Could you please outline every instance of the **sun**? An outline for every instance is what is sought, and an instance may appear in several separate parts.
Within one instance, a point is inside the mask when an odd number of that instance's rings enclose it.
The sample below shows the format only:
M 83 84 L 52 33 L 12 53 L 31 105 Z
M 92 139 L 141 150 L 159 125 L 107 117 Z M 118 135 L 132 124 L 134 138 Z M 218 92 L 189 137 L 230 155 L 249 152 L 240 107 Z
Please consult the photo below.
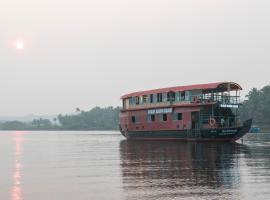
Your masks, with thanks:
M 15 44 L 15 48 L 20 51 L 24 49 L 24 45 L 25 46 L 23 41 L 16 41 Z

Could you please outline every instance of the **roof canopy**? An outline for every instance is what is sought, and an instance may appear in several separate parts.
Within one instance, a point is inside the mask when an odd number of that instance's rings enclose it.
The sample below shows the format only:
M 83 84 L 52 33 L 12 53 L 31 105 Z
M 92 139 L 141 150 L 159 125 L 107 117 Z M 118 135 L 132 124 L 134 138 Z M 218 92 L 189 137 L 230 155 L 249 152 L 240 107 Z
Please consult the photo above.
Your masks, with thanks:
M 125 99 L 131 97 L 140 96 L 145 95 L 158 93 L 175 92 L 187 91 L 194 90 L 203 90 L 203 92 L 210 92 L 214 90 L 216 92 L 233 91 L 238 90 L 242 90 L 242 88 L 239 84 L 232 82 L 218 82 L 218 83 L 198 84 L 196 85 L 180 86 L 173 87 L 163 88 L 151 90 L 136 92 L 128 94 L 122 96 L 121 99 Z

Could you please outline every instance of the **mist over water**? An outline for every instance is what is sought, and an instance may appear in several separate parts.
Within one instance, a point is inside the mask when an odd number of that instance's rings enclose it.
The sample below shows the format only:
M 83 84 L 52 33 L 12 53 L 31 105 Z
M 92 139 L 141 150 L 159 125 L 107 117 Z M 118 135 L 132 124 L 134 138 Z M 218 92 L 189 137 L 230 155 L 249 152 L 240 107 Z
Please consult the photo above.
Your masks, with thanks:
M 82 200 L 87 199 L 196 199 L 268 199 L 270 183 L 270 161 L 269 156 L 270 134 L 249 134 L 244 139 L 244 143 L 200 143 L 157 141 L 127 141 L 117 132 L 44 132 L 0 132 L 0 199 L 11 200 L 45 200 L 49 199 L 56 200 L 62 199 L 69 200 L 78 199 Z

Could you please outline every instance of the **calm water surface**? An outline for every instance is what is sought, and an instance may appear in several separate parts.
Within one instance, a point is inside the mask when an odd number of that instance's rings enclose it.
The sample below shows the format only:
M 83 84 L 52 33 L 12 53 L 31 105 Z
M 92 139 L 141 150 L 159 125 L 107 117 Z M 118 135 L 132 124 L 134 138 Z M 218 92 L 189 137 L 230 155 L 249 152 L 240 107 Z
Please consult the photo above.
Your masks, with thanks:
M 148 200 L 167 199 L 270 199 L 270 134 L 250 134 L 245 137 L 243 144 L 215 143 L 194 143 L 159 141 L 127 141 L 117 132 L 0 132 L 0 200 L 58 200 L 127 199 L 144 199 Z

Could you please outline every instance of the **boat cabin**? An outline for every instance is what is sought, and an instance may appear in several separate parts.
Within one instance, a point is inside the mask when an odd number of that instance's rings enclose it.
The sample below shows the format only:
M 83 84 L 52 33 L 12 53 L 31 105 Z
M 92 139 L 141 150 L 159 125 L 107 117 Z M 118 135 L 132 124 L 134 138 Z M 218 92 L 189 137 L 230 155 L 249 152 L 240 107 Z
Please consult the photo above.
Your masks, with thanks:
M 171 87 L 144 91 L 127 94 L 121 97 L 123 106 L 120 116 L 120 128 L 124 131 L 140 131 L 171 130 L 207 129 L 223 127 L 236 127 L 240 124 L 238 112 L 240 101 L 240 90 L 242 90 L 241 86 L 233 82 L 220 82 L 218 83 L 214 83 L 193 85 L 185 86 Z

